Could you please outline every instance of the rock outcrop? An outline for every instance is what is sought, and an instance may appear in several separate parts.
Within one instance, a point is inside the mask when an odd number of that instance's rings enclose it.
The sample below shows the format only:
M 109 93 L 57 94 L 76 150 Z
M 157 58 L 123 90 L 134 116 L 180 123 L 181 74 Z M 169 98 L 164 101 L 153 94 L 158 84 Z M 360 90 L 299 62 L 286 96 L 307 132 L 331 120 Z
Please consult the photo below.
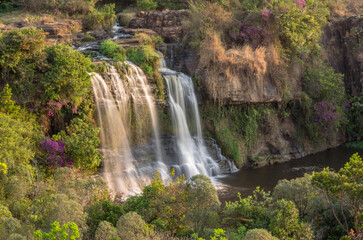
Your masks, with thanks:
M 130 21 L 128 27 L 131 28 L 146 28 L 151 29 L 161 35 L 166 43 L 180 42 L 183 36 L 183 31 L 182 24 L 183 20 L 188 16 L 188 10 L 167 10 L 160 12 L 156 11 L 140 12 Z
M 348 93 L 353 96 L 359 96 L 363 95 L 363 21 L 363 17 L 351 17 L 343 20 L 332 22 L 325 27 L 322 39 L 322 43 L 325 49 L 326 58 L 328 62 L 336 71 L 344 74 L 345 87 Z
M 66 19 L 62 20 L 44 19 L 39 21 L 33 22 L 29 22 L 26 18 L 24 21 L 12 23 L 1 27 L 0 30 L 6 31 L 7 30 L 27 28 L 33 27 L 38 29 L 42 29 L 46 34 L 46 42 L 51 45 L 59 42 L 65 42 L 70 41 L 72 42 L 80 39 L 84 36 L 80 33 L 82 30 L 82 21 L 78 20 Z

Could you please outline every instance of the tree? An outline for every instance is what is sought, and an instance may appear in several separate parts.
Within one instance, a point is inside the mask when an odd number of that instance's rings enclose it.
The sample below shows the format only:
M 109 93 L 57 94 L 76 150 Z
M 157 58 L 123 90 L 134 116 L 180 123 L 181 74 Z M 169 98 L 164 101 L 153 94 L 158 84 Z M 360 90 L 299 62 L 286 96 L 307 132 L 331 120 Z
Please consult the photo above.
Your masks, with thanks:
M 244 240 L 278 240 L 277 238 L 273 236 L 265 229 L 252 229 L 247 232 L 245 237 Z
M 312 183 L 320 189 L 324 194 L 324 196 L 329 205 L 334 216 L 340 226 L 351 239 L 362 239 L 363 235 L 363 162 L 361 157 L 356 152 L 345 165 L 344 167 L 340 169 L 338 173 L 334 172 L 327 168 L 320 172 L 314 172 L 312 176 Z M 353 228 L 349 222 L 349 218 L 344 211 L 344 207 L 349 208 L 349 213 L 353 219 Z M 333 206 L 336 199 L 340 206 L 340 214 Z M 338 213 L 342 216 L 343 217 L 339 217 Z
M 192 221 L 194 224 L 195 232 L 198 232 L 200 228 L 205 225 L 207 220 L 211 215 L 215 214 L 221 204 L 218 198 L 217 192 L 213 185 L 213 184 L 209 178 L 203 175 L 196 175 L 191 178 L 189 182 L 188 196 L 187 201 L 187 209 L 188 207 L 187 215 L 187 219 Z
M 117 223 L 117 228 L 118 234 L 121 238 L 122 239 L 135 240 L 144 239 L 148 237 L 150 233 L 148 232 L 150 231 L 147 225 L 140 215 L 139 215 L 135 212 L 130 212 L 126 214 L 122 216 L 121 216 Z
M 60 228 L 60 224 L 56 221 L 50 226 L 52 226 L 51 231 L 48 233 L 37 230 L 34 234 L 35 239 L 43 240 L 74 240 L 79 238 L 80 236 L 78 229 L 78 225 L 73 222 L 65 224 L 63 224 L 62 228 Z
M 270 228 L 273 234 L 282 240 L 304 240 L 302 239 L 310 240 L 314 238 L 313 233 L 311 229 L 309 224 L 303 222 L 299 222 L 299 212 L 296 208 L 294 203 L 290 201 L 282 199 L 275 203 L 276 210 L 271 213 L 272 219 L 271 217 Z
M 108 240 L 111 238 L 118 238 L 117 231 L 114 226 L 110 223 L 106 221 L 101 221 L 103 222 L 100 222 L 99 226 L 96 231 L 95 234 L 95 239 L 98 240 Z

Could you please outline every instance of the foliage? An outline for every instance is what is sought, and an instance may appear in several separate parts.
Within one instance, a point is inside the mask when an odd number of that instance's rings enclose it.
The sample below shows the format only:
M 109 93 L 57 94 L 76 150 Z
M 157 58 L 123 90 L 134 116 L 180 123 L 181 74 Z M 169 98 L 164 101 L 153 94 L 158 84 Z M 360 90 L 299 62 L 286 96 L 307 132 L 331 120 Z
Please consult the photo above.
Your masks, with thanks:
M 96 231 L 95 234 L 95 240 L 107 240 L 115 238 L 115 240 L 118 236 L 116 228 L 110 223 L 106 221 L 101 221 L 103 222 L 100 222 L 99 226 Z
M 335 73 L 334 69 L 321 61 L 310 63 L 309 65 L 308 63 L 302 80 L 303 84 L 303 90 L 312 98 L 316 101 L 320 101 L 324 100 L 331 101 L 343 101 L 345 93 L 344 86 L 343 78 L 343 74 Z
M 290 0 L 273 0 L 272 3 L 274 14 L 276 15 L 279 27 L 282 44 L 287 48 L 291 48 L 300 53 L 310 53 L 311 50 L 317 47 L 321 34 L 321 30 L 327 21 L 327 19 L 329 12 L 325 1 L 315 0 L 302 0 L 298 1 Z
M 363 120 L 362 122 L 363 116 L 363 97 L 355 97 L 351 99 L 351 104 L 348 113 L 349 124 L 347 126 L 347 131 L 351 138 L 354 139 L 358 140 L 362 140 L 363 132 Z
M 65 155 L 65 144 L 64 144 L 62 139 L 56 141 L 56 140 L 49 138 L 48 138 L 41 142 L 41 147 L 46 154 L 45 155 L 45 164 L 52 167 L 60 167 L 71 166 L 72 163 L 67 155 Z
M 168 9 L 172 10 L 176 9 L 181 9 L 186 8 L 187 4 L 187 1 L 183 0 L 136 0 L 136 4 L 139 9 L 142 10 L 146 10 L 146 11 L 158 9 L 159 10 Z
M 83 21 L 84 25 L 87 30 L 93 30 L 102 27 L 105 31 L 110 32 L 112 29 L 112 27 L 116 18 L 115 12 L 114 7 L 115 9 L 115 4 L 104 4 L 102 8 L 98 10 L 96 9 L 92 9 L 90 13 L 84 17 Z
M 157 4 L 158 5 L 156 1 L 152 0 L 136 0 L 137 6 L 138 7 L 143 10 L 147 10 L 145 11 L 151 10 L 155 10 L 157 8 Z
M 147 225 L 140 215 L 139 215 L 135 212 L 128 212 L 128 213 L 120 217 L 120 218 L 117 223 L 117 228 L 118 234 L 121 238 L 122 239 L 128 239 L 133 240 L 144 239 L 148 237 L 150 231 Z
M 106 200 L 101 202 L 96 202 L 87 208 L 88 217 L 87 220 L 87 224 L 89 227 L 89 233 L 88 233 L 91 238 L 94 237 L 96 229 L 100 229 L 101 225 L 100 224 L 105 221 L 106 221 L 111 224 L 111 225 L 116 226 L 117 222 L 119 219 L 124 213 L 122 207 L 116 204 Z M 106 226 L 102 227 L 105 228 Z
M 340 227 L 344 230 L 347 235 L 353 239 L 360 239 L 362 235 L 363 218 L 361 210 L 363 202 L 362 198 L 363 190 L 363 174 L 362 170 L 363 166 L 363 162 L 360 156 L 356 152 L 350 159 L 343 168 L 340 169 L 338 173 L 331 171 L 327 168 L 320 172 L 314 172 L 312 176 L 312 183 L 323 191 L 325 199 L 326 199 Z M 336 209 L 334 209 L 333 204 L 334 199 L 337 199 L 340 206 L 342 218 L 338 216 Z M 353 219 L 353 227 L 351 224 L 347 215 L 343 210 L 343 205 L 349 208 L 349 214 Z
M 1 163 L 0 161 L 0 172 L 2 172 L 2 174 L 6 175 L 7 173 L 8 168 L 6 164 L 5 163 Z
M 191 178 L 189 182 L 189 186 L 187 204 L 188 211 L 186 215 L 186 219 L 194 223 L 194 231 L 197 232 L 201 229 L 200 228 L 207 225 L 207 220 L 216 213 L 220 205 L 216 189 L 214 188 L 213 184 L 209 178 L 203 175 L 196 175 Z
M 277 238 L 276 238 L 269 233 L 266 229 L 252 229 L 247 232 L 245 237 L 244 240 L 277 240 Z
M 51 100 L 60 101 L 63 99 L 68 99 L 75 110 L 82 100 L 86 95 L 91 85 L 90 76 L 88 73 L 88 69 L 90 65 L 90 60 L 77 51 L 66 45 L 56 45 L 46 49 L 48 63 L 51 67 L 43 76 L 41 82 L 44 88 L 45 94 L 45 100 L 49 101 Z
M 103 42 L 102 42 L 99 49 L 101 53 L 107 57 L 120 61 L 122 61 L 126 60 L 126 50 L 111 40 L 107 40 Z
M 101 155 L 97 148 L 100 143 L 99 137 L 98 139 L 99 128 L 95 127 L 93 124 L 79 118 L 74 118 L 66 129 L 66 131 L 62 131 L 57 135 L 53 137 L 56 141 L 62 139 L 65 145 L 65 153 L 68 154 L 74 165 L 77 168 L 90 171 L 95 171 L 99 165 L 102 159 Z
M 270 225 L 271 230 L 273 235 L 277 236 L 281 240 L 307 239 L 313 239 L 313 233 L 311 229 L 309 224 L 303 222 L 299 222 L 299 212 L 296 208 L 294 203 L 287 200 L 283 199 L 278 201 L 274 204 L 277 205 L 277 209 L 272 212 L 272 217 Z
M 14 101 L 10 98 L 12 98 L 12 92 L 10 86 L 9 88 L 9 84 L 6 84 L 4 88 L 0 94 L 0 112 L 6 113 L 12 115 L 10 114 L 15 114 L 19 112 L 20 111 L 20 107 L 16 105 Z
M 144 45 L 140 47 L 135 47 L 127 49 L 127 59 L 136 64 L 143 70 L 146 75 L 150 77 L 154 77 L 155 71 L 158 69 L 160 57 L 159 55 L 155 53 L 153 47 L 150 45 Z
M 39 230 L 37 230 L 34 234 L 35 239 L 59 240 L 74 240 L 79 238 L 80 236 L 78 229 L 78 227 L 75 223 L 71 222 L 72 223 L 63 224 L 62 228 L 60 228 L 60 224 L 56 221 L 52 224 L 52 228 L 50 232 L 48 233 L 43 232 Z
M 90 42 L 97 40 L 96 39 L 96 38 L 88 33 L 87 32 L 84 36 L 83 41 Z
M 172 171 L 170 180 L 164 182 L 160 177 L 158 172 L 151 185 L 144 187 L 142 195 L 128 198 L 124 206 L 125 212 L 134 211 L 141 215 L 145 220 L 146 222 L 155 224 L 157 228 L 174 232 L 182 232 L 185 228 L 185 216 L 187 212 L 187 202 L 188 196 L 186 191 L 185 176 L 174 178 L 175 171 Z
M 238 194 L 239 200 L 235 202 L 226 202 L 226 205 L 224 211 L 227 216 L 223 221 L 237 226 L 244 225 L 249 229 L 258 228 L 267 228 L 269 223 L 269 213 L 265 210 L 270 204 L 272 199 L 269 192 L 264 192 L 258 186 L 251 196 L 246 197 L 248 198 L 242 198 L 240 194 Z
M 305 177 L 288 180 L 284 179 L 279 181 L 277 185 L 274 187 L 273 194 L 273 198 L 276 200 L 281 200 L 283 199 L 291 201 L 296 205 L 302 218 L 307 217 L 307 219 L 315 219 L 319 218 L 321 213 L 320 209 L 325 209 L 328 207 L 324 203 L 322 194 L 316 187 L 312 186 L 311 181 L 311 175 L 305 174 Z
M 0 34 L 0 61 L 1 79 L 3 83 L 8 83 L 16 97 L 22 99 L 31 99 L 36 94 L 37 82 L 37 77 L 38 73 L 43 71 L 46 64 L 45 61 L 45 54 L 43 50 L 45 35 L 42 30 L 37 30 L 33 28 L 28 28 L 26 29 L 5 31 L 4 33 Z

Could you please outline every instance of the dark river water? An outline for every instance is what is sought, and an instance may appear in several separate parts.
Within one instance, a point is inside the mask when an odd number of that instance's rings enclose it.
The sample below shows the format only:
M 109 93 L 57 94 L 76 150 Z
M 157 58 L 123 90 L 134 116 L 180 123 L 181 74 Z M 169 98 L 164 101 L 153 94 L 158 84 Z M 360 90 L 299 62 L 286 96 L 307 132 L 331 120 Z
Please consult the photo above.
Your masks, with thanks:
M 301 158 L 292 160 L 284 163 L 276 163 L 276 164 L 255 169 L 243 169 L 235 173 L 214 178 L 214 181 L 218 190 L 219 197 L 221 202 L 238 200 L 237 193 L 240 192 L 243 198 L 251 194 L 256 187 L 259 186 L 266 191 L 271 191 L 276 185 L 280 179 L 291 179 L 301 177 L 306 173 L 311 173 L 314 171 L 321 171 L 323 168 L 328 167 L 338 170 L 348 161 L 351 155 L 357 152 L 363 157 L 363 150 L 360 150 L 343 146 L 335 148 Z

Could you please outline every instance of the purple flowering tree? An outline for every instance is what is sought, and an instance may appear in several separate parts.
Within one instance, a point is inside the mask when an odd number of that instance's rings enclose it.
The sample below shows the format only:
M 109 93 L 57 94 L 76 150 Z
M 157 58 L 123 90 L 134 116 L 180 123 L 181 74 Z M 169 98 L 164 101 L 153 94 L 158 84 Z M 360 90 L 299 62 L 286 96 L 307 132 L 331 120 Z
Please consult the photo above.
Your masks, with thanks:
M 348 103 L 337 104 L 334 102 L 322 101 L 314 104 L 314 117 L 312 120 L 313 123 L 318 125 L 322 132 L 322 136 L 327 136 L 328 132 L 333 130 L 334 128 L 342 117 L 341 109 L 342 110 L 350 104 Z
M 48 166 L 55 167 L 71 167 L 73 162 L 70 159 L 65 152 L 65 145 L 62 139 L 58 140 L 55 140 L 51 138 L 46 138 L 45 140 L 40 143 L 42 149 L 45 153 L 45 162 Z

